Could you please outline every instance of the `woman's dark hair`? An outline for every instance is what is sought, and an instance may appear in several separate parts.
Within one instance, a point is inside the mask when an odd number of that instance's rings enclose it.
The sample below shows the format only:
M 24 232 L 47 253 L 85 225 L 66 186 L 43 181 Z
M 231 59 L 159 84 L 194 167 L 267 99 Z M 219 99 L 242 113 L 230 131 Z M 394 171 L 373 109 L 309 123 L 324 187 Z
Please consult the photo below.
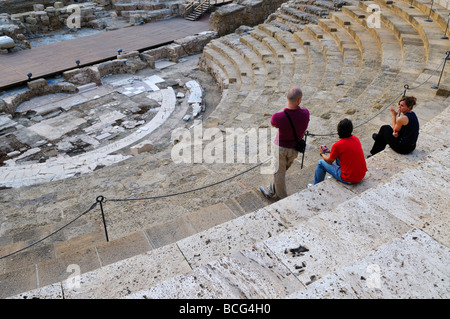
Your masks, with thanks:
M 412 96 L 406 96 L 401 99 L 400 98 L 399 105 L 400 103 L 400 102 L 405 101 L 406 106 L 408 106 L 411 110 L 416 104 L 416 98 Z
M 345 118 L 338 123 L 337 127 L 337 131 L 340 138 L 346 138 L 352 136 L 353 126 L 352 121 L 346 118 Z

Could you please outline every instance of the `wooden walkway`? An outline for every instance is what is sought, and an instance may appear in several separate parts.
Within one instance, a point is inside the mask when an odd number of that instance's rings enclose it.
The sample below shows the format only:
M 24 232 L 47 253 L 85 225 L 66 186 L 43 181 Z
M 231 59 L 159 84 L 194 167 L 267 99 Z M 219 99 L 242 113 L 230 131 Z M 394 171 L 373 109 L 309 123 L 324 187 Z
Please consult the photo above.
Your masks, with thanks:
M 90 65 L 115 58 L 117 54 L 117 50 L 121 49 L 125 52 L 148 49 L 166 44 L 181 38 L 209 30 L 209 19 L 203 19 L 194 22 L 179 18 L 164 20 L 125 28 L 112 31 L 103 32 L 93 35 L 46 45 L 35 47 L 30 50 L 25 50 L 0 56 L 0 90 L 26 83 L 28 79 L 27 74 L 32 72 L 32 79 L 54 75 L 77 67 L 75 60 L 80 60 L 80 66 Z

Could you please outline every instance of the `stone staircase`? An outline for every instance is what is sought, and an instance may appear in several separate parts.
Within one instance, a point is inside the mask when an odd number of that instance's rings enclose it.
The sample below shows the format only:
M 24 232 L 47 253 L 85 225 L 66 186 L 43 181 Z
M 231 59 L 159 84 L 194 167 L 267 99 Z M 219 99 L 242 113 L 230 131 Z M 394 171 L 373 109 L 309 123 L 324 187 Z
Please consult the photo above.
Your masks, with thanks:
M 192 21 L 195 21 L 201 18 L 204 14 L 210 10 L 210 1 L 208 0 L 204 0 L 206 1 L 203 1 L 199 4 L 193 8 L 192 12 L 185 16 L 185 19 Z
M 331 298 L 448 298 L 448 260 L 450 256 L 448 233 L 448 130 L 444 120 L 450 113 L 448 95 L 430 88 L 430 83 L 437 83 L 439 72 L 432 73 L 442 62 L 449 45 L 447 40 L 440 39 L 444 29 L 440 23 L 424 21 L 428 15 L 426 1 L 414 1 L 416 8 L 409 8 L 409 1 L 363 1 L 357 6 L 348 6 L 293 33 L 266 22 L 249 31 L 228 35 L 207 44 L 199 65 L 214 76 L 222 89 L 222 98 L 214 112 L 204 121 L 205 125 L 218 122 L 218 128 L 237 127 L 266 127 L 272 113 L 280 110 L 285 103 L 285 94 L 292 85 L 300 85 L 304 91 L 303 105 L 312 113 L 309 131 L 318 135 L 309 137 L 303 170 L 296 164 L 288 172 L 288 190 L 293 195 L 272 204 L 258 195 L 257 186 L 268 182 L 267 176 L 244 176 L 239 181 L 242 187 L 238 193 L 224 185 L 215 194 L 223 194 L 224 199 L 205 207 L 106 242 L 99 224 L 86 223 L 87 233 L 68 241 L 57 241 L 3 260 L 3 271 L 0 277 L 2 297 L 77 298 Z M 341 118 L 350 117 L 356 126 L 381 110 L 401 93 L 405 84 L 415 89 L 406 93 L 418 97 L 417 113 L 421 122 L 421 133 L 418 148 L 410 155 L 398 155 L 389 149 L 367 160 L 369 171 L 363 183 L 349 186 L 330 179 L 308 189 L 317 161 L 317 147 L 321 144 L 333 144 L 335 136 L 319 136 L 331 132 Z M 385 112 L 355 131 L 367 154 L 372 142 L 370 136 L 382 124 L 389 123 L 390 115 Z M 367 7 L 372 4 L 381 7 L 381 28 L 367 28 Z M 67 279 L 69 264 L 78 264 L 82 270 L 80 286 L 74 288 Z M 34 234 L 23 234 L 23 242 L 16 241 L 0 248 L 1 256 L 21 247 L 28 238 L 40 238 Z M 296 257 L 289 251 L 300 246 L 309 249 Z M 243 166 L 223 169 L 228 175 L 239 171 Z M 439 13 L 444 17 L 449 12 L 439 5 Z M 147 209 L 144 203 L 136 208 Z M 444 83 L 449 80 L 444 72 Z

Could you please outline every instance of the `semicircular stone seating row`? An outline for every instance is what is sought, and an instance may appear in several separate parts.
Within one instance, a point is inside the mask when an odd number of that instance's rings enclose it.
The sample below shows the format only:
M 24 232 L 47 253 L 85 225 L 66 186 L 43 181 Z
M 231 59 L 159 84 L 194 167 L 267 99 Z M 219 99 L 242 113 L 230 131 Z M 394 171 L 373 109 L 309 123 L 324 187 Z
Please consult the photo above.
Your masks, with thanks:
M 398 96 L 407 84 L 412 88 L 426 80 L 441 63 L 445 54 L 445 40 L 439 40 L 443 32 L 441 24 L 426 22 L 426 14 L 416 8 L 411 9 L 406 1 L 394 2 L 381 0 L 360 2 L 358 6 L 346 6 L 339 12 L 331 12 L 328 18 L 318 20 L 317 24 L 304 25 L 300 31 L 288 32 L 270 23 L 265 23 L 241 34 L 234 33 L 213 41 L 205 47 L 201 65 L 215 75 L 223 90 L 223 96 L 216 110 L 210 117 L 220 119 L 220 124 L 237 126 L 260 125 L 268 120 L 268 116 L 284 107 L 286 93 L 291 86 L 298 85 L 304 90 L 303 103 L 317 119 L 318 127 L 312 127 L 316 133 L 327 133 L 327 126 L 321 124 L 332 119 L 333 123 L 341 118 L 355 114 L 360 118 L 372 116 Z M 371 4 L 381 7 L 380 26 L 374 28 L 367 25 L 369 16 L 368 9 Z M 432 100 L 435 92 L 428 90 L 414 91 L 423 99 Z M 431 80 L 435 81 L 440 72 L 435 72 Z
M 223 91 L 222 99 L 210 117 L 218 119 L 221 125 L 228 127 L 247 127 L 267 123 L 272 112 L 280 110 L 285 105 L 285 95 L 290 86 L 301 85 L 305 92 L 305 103 L 312 113 L 312 130 L 320 133 L 321 124 L 328 123 L 345 115 L 350 117 L 358 112 L 369 115 L 379 110 L 383 104 L 396 96 L 406 83 L 413 87 L 424 81 L 441 62 L 449 42 L 436 38 L 438 31 L 444 29 L 437 24 L 421 21 L 427 16 L 425 8 L 408 8 L 408 1 L 397 1 L 394 5 L 387 1 L 364 1 L 357 7 L 344 7 L 342 11 L 331 14 L 328 19 L 319 19 L 317 25 L 307 25 L 301 30 L 291 33 L 269 23 L 262 24 L 245 34 L 231 34 L 215 40 L 206 46 L 200 62 L 201 66 L 215 76 Z M 427 116 L 434 119 L 422 127 L 426 130 L 437 130 L 445 126 L 445 120 L 435 119 L 444 110 L 443 114 L 448 115 L 448 96 L 441 97 L 427 84 L 413 91 L 420 100 L 434 102 L 437 106 Z M 225 226 L 228 235 L 233 226 L 239 229 L 242 239 L 234 241 L 232 245 L 221 245 L 235 249 L 245 249 L 257 241 L 265 240 L 255 214 L 249 214 L 247 226 L 237 222 Z M 201 252 L 184 243 L 177 245 L 195 257 L 191 267 L 200 268 L 210 260 L 202 256 L 211 253 L 216 259 L 220 257 L 213 249 L 220 250 L 214 244 L 204 245 L 204 239 L 200 234 Z M 381 5 L 381 28 L 370 29 L 366 26 L 367 8 L 371 3 Z M 435 150 L 432 146 L 426 145 L 410 158 L 404 157 L 408 161 L 414 161 Z M 252 240 L 245 240 L 245 227 L 257 230 L 251 233 Z M 104 275 L 96 277 L 95 272 L 91 279 L 94 283 L 105 282 Z M 148 284 L 139 282 L 130 293 L 135 293 L 141 287 L 150 288 Z M 348 107 L 340 109 L 335 105 L 342 99 L 347 102 Z M 305 216 L 292 213 L 292 225 L 297 218 L 304 220 Z M 381 154 L 369 160 L 381 161 L 386 154 Z M 280 232 L 281 225 L 276 221 L 277 230 L 271 230 L 268 234 Z M 167 268 L 167 261 L 159 255 L 157 259 Z M 304 205 L 294 200 L 284 205 Z M 174 272 L 181 273 L 189 271 L 180 267 Z M 122 268 L 112 265 L 102 271 Z M 268 212 L 283 213 L 267 206 Z M 152 268 L 145 264 L 145 269 L 152 273 Z M 439 76 L 435 73 L 432 78 L 433 83 Z M 215 236 L 227 237 L 212 231 Z M 375 184 L 369 181 L 365 188 Z M 130 272 L 136 271 L 133 263 Z M 434 129 L 431 122 L 439 124 Z M 362 109 L 356 107 L 360 104 L 364 104 Z M 442 79 L 447 80 L 447 72 Z M 419 107 L 419 112 L 427 113 Z M 326 196 L 326 204 L 331 200 Z M 306 189 L 309 193 L 315 190 Z M 143 277 L 151 278 L 151 274 Z M 111 287 L 111 295 L 115 288 Z

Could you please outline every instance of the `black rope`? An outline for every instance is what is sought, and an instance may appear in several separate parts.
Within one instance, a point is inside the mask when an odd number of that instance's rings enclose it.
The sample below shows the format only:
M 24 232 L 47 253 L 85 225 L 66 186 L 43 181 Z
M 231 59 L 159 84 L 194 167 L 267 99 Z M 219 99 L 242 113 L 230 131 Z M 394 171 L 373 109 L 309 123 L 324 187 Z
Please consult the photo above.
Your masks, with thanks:
M 188 190 L 180 192 L 162 195 L 148 197 L 136 198 L 120 198 L 122 199 L 116 198 L 108 199 L 104 197 L 103 198 L 103 202 L 110 201 L 132 201 L 141 200 L 156 199 L 170 197 L 188 193 L 193 192 L 214 186 L 222 183 L 237 177 L 246 173 L 256 168 L 269 161 L 272 157 L 269 157 L 269 158 L 262 162 L 244 171 L 239 173 L 220 181 L 210 184 L 193 189 Z
M 0 260 L 20 252 L 33 246 L 39 243 L 53 235 L 74 222 L 87 213 L 96 207 L 97 203 L 97 202 L 93 204 L 86 210 L 74 219 L 59 228 L 46 236 L 20 249 L 10 253 L 1 257 L 0 256 Z
M 441 68 L 441 67 L 446 60 L 449 56 L 450 55 L 450 51 L 448 51 L 442 61 L 436 69 L 432 72 L 428 78 L 418 85 L 414 87 L 410 88 L 407 84 L 404 85 L 404 89 L 401 94 L 400 94 L 391 102 L 380 111 L 370 118 L 369 119 L 354 127 L 354 129 L 361 127 L 361 126 L 366 124 L 378 116 L 394 103 L 401 96 L 405 96 L 407 90 L 413 90 L 417 89 L 429 81 L 436 71 Z M 311 136 L 322 136 L 320 137 L 329 136 L 333 136 L 338 134 L 337 132 L 331 133 L 320 134 L 312 133 L 306 131 L 306 135 Z
M 105 231 L 106 240 L 109 241 L 104 213 L 103 208 L 103 204 L 108 200 L 102 195 L 96 197 L 96 202 L 92 204 L 89 208 L 72 220 L 51 233 L 40 239 L 20 249 L 0 257 L 0 260 L 8 257 L 15 254 L 27 249 L 41 242 L 55 234 L 71 224 L 95 208 L 97 204 L 100 204 L 104 229 Z M 173 196 L 184 194 L 196 191 L 217 185 L 237 177 L 246 173 L 256 168 L 269 161 L 273 157 L 269 157 L 269 158 L 262 162 L 244 171 L 239 173 L 220 181 L 207 185 L 198 188 L 176 193 L 164 195 L 141 198 L 107 199 L 110 201 L 127 201 L 142 200 L 163 198 Z

